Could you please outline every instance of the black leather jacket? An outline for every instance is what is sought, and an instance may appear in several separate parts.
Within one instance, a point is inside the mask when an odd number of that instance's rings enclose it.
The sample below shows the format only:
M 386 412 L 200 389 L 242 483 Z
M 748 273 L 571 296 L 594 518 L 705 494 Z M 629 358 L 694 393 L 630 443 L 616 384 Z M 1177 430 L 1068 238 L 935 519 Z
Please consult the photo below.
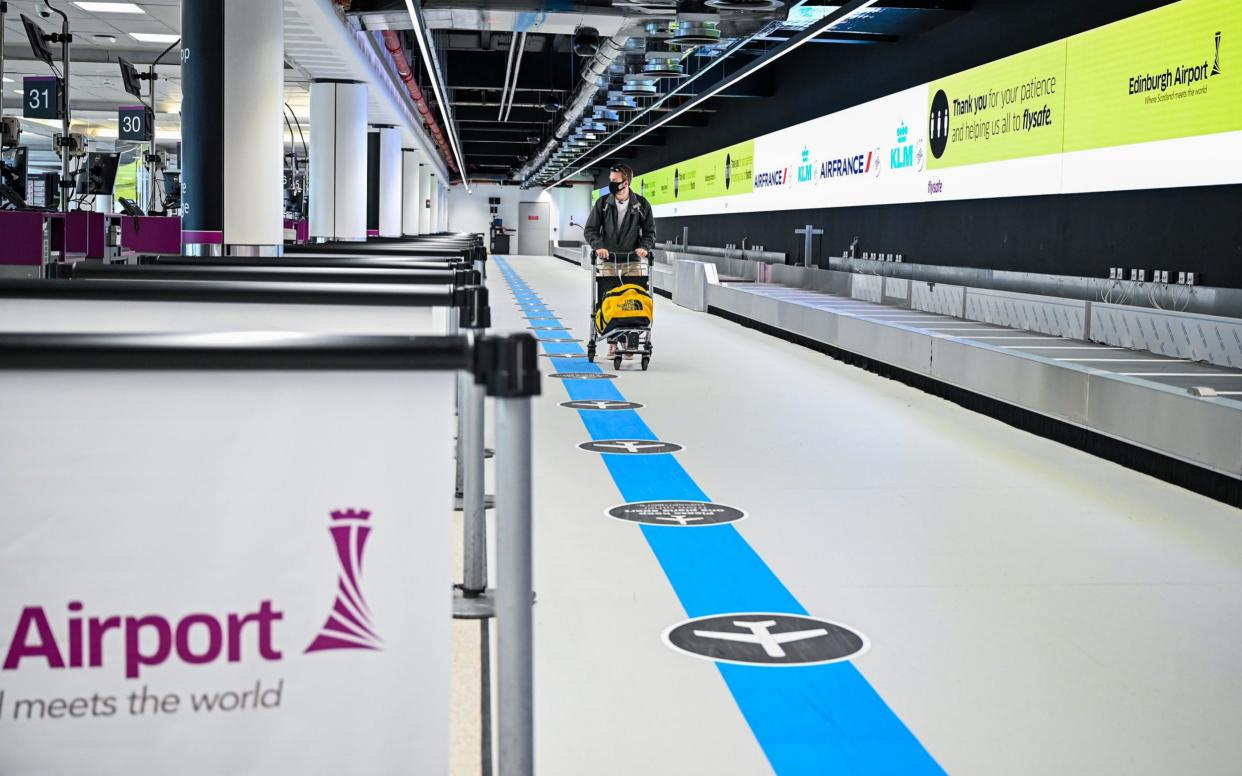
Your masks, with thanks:
M 617 212 L 612 194 L 599 198 L 593 206 L 584 229 L 584 236 L 593 251 L 603 247 L 613 253 L 630 253 L 641 247 L 650 252 L 655 248 L 655 224 L 651 205 L 643 196 L 631 191 L 629 197 L 630 204 L 624 219 L 618 225 Z

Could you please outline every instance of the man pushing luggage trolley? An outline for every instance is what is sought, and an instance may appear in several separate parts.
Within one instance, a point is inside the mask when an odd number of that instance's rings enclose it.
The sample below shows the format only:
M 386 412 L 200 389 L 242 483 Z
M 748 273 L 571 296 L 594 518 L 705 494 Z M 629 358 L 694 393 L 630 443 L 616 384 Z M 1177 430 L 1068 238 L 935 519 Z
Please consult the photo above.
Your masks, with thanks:
M 654 217 L 649 201 L 629 189 L 634 173 L 627 165 L 617 165 L 610 168 L 609 194 L 599 198 L 593 207 L 584 228 L 584 235 L 592 251 L 592 336 L 587 347 L 589 360 L 594 360 L 596 342 L 602 338 L 609 342 L 609 355 L 618 369 L 622 360 L 641 354 L 643 370 L 647 368 L 651 354 L 652 301 L 650 291 L 651 269 L 655 239 Z

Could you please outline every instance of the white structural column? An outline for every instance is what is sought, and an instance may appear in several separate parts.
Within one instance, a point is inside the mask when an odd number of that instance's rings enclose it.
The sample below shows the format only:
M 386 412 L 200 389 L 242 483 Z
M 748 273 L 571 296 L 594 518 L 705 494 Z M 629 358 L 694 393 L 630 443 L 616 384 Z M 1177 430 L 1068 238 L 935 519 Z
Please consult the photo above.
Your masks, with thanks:
M 439 228 L 441 232 L 448 232 L 448 193 L 449 191 L 447 186 L 441 186 L 439 193 Z
M 430 203 L 433 177 L 431 171 L 431 167 L 427 164 L 419 164 L 420 189 L 419 202 L 419 234 L 429 234 L 432 230 Z
M 429 220 L 430 226 L 430 232 L 437 233 L 442 231 L 439 224 L 439 218 L 441 209 L 440 204 L 440 177 L 433 172 L 431 175 L 431 187 L 429 196 L 430 202 Z
M 283 144 L 284 28 L 283 5 L 279 0 L 186 0 L 181 4 L 182 50 L 182 118 L 183 244 L 192 253 L 276 254 L 283 243 Z
M 419 214 L 421 206 L 420 194 L 419 155 L 417 149 L 402 149 L 402 207 L 401 230 L 403 235 L 412 236 L 419 234 Z
M 400 130 L 394 127 L 381 127 L 378 131 L 380 140 L 379 173 L 379 229 L 381 237 L 400 237 L 402 233 L 403 201 L 402 191 L 403 177 L 403 168 Z
M 346 81 L 317 81 L 311 84 L 311 109 L 309 234 L 312 239 L 361 241 L 366 239 L 367 175 L 367 85 L 362 83 Z

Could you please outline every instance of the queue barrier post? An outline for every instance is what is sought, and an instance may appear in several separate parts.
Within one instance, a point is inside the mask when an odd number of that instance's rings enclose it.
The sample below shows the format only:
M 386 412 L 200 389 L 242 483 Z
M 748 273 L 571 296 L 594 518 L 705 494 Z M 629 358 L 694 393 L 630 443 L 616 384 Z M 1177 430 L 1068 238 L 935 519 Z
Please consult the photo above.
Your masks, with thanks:
M 533 698 L 533 644 L 532 463 L 531 400 L 540 393 L 536 340 L 531 334 L 523 333 L 500 339 L 483 340 L 475 355 L 488 361 L 488 366 L 475 371 L 486 382 L 487 394 L 495 399 L 497 447 L 497 551 L 499 579 L 497 589 L 498 661 L 497 670 L 497 741 L 501 776 L 531 776 L 534 771 Z
M 463 570 L 462 593 L 465 598 L 478 598 L 485 595 L 487 588 L 487 544 L 486 539 L 484 461 L 485 389 L 474 380 L 459 380 L 459 449 L 461 456 L 463 523 Z M 491 324 L 487 289 L 479 285 L 460 289 L 458 294 L 459 324 L 461 329 L 477 337 Z

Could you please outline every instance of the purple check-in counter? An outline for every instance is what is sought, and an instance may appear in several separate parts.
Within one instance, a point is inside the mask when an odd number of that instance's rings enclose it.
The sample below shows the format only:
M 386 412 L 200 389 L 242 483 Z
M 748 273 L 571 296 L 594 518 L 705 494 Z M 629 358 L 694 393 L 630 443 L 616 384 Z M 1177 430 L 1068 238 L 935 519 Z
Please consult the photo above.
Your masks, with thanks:
M 181 218 L 176 216 L 120 216 L 120 245 L 122 254 L 150 254 L 181 255 Z
M 48 263 L 51 250 L 51 230 L 48 216 L 53 214 L 37 211 L 0 211 L 0 253 L 0 277 L 38 277 L 42 275 L 44 266 Z
M 309 242 L 309 221 L 305 219 L 291 219 L 285 218 L 283 224 L 285 241 L 301 245 Z

